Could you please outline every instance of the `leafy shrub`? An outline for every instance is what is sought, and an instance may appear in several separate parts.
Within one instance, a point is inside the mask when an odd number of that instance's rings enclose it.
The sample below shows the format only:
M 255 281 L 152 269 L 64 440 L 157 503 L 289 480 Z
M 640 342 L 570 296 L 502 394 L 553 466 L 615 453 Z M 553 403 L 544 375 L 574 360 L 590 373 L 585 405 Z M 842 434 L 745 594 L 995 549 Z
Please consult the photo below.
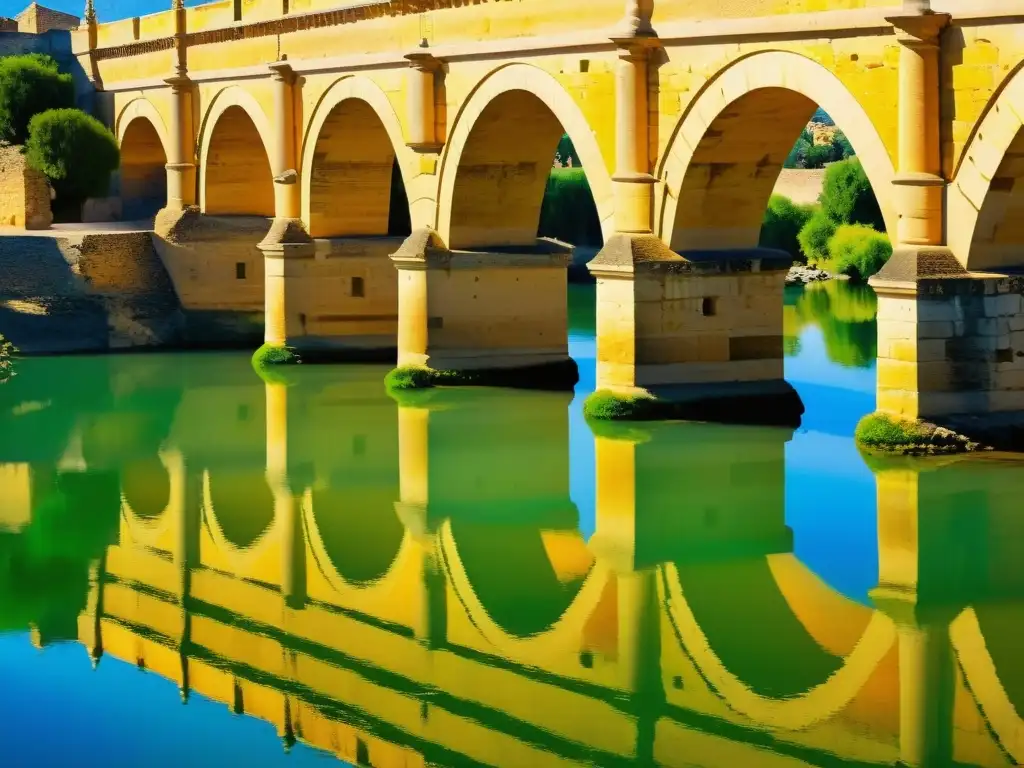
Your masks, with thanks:
M 91 196 L 103 196 L 107 194 L 111 174 L 119 165 L 119 151 L 115 137 L 104 125 L 90 115 L 75 109 L 55 109 L 37 114 L 30 120 L 26 154 L 29 165 L 47 176 L 62 202 L 80 202 Z
M 760 235 L 760 243 L 762 247 L 779 249 L 788 253 L 797 259 L 804 260 L 798 238 L 800 232 L 815 212 L 815 207 L 810 205 L 799 205 L 783 195 L 771 195 Z
M 859 159 L 851 158 L 831 165 L 827 170 L 820 200 L 823 211 L 835 224 L 865 224 L 879 231 L 884 231 L 884 222 L 879 205 Z
M 885 265 L 892 253 L 892 245 L 886 235 L 862 224 L 846 224 L 838 227 L 828 243 L 829 262 L 831 271 L 862 281 L 875 274 Z
M 575 245 L 599 247 L 603 242 L 600 220 L 584 168 L 569 168 L 553 168 L 550 176 L 542 205 L 539 228 L 539 236 L 553 238 Z
M 837 224 L 825 214 L 824 209 L 818 209 L 810 218 L 799 232 L 798 239 L 801 250 L 808 264 L 812 266 L 823 266 L 828 262 L 829 258 L 828 244 L 836 230 Z
M 0 384 L 4 383 L 14 375 L 12 357 L 18 350 L 0 334 Z
M 28 54 L 0 58 L 0 139 L 13 144 L 24 144 L 28 137 L 30 120 L 37 114 L 52 109 L 71 108 L 74 104 L 75 95 L 71 74 L 59 73 L 56 62 L 52 58 L 39 54 Z

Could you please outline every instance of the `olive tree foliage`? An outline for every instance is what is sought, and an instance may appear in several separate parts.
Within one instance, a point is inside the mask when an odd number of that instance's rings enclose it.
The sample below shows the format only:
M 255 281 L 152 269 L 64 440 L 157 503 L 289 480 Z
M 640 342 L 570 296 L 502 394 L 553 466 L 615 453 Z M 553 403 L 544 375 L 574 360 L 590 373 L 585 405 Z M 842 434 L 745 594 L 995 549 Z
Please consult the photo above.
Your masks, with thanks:
M 15 347 L 0 334 L 0 384 L 4 383 L 14 375 L 13 364 L 12 358 L 16 352 Z
M 89 197 L 106 195 L 109 188 L 110 176 L 119 167 L 120 157 L 116 139 L 109 129 L 92 116 L 75 109 L 56 109 L 37 114 L 30 122 L 29 136 L 26 146 L 26 156 L 29 164 L 48 178 L 60 200 L 81 202 Z
M 0 140 L 17 145 L 24 144 L 28 137 L 30 120 L 36 115 L 47 110 L 73 107 L 75 99 L 74 87 L 71 75 L 59 71 L 56 62 L 50 57 L 40 54 L 27 54 L 0 58 Z

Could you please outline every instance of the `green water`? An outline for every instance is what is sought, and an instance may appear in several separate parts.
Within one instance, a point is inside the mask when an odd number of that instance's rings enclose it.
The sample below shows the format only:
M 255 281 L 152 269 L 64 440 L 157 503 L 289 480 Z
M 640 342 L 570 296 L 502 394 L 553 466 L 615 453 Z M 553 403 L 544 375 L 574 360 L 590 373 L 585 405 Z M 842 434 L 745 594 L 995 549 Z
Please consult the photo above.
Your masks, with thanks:
M 382 389 L 385 366 L 306 367 L 289 387 L 264 384 L 240 353 L 21 359 L 16 378 L 0 388 L 0 725 L 0 763 L 13 766 L 332 765 L 339 761 L 378 766 L 460 765 L 1012 765 L 1024 761 L 1024 665 L 1019 650 L 1024 631 L 1024 469 L 1008 461 L 868 462 L 853 447 L 852 428 L 874 406 L 875 300 L 870 290 L 834 283 L 786 292 L 787 375 L 808 408 L 798 431 L 670 423 L 591 431 L 580 405 L 594 384 L 593 289 L 573 287 L 570 348 L 582 371 L 575 396 L 490 390 L 449 391 L 400 407 Z

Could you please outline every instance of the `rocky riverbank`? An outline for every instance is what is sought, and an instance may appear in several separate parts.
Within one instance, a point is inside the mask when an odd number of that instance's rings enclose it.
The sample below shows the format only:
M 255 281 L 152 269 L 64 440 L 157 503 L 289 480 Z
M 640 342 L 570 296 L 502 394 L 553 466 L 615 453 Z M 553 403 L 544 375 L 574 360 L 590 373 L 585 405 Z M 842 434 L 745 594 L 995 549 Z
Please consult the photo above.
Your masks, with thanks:
M 797 264 L 791 267 L 786 279 L 786 285 L 803 285 L 814 282 L 819 282 L 834 279 L 836 276 L 824 270 L 821 270 L 807 265 Z

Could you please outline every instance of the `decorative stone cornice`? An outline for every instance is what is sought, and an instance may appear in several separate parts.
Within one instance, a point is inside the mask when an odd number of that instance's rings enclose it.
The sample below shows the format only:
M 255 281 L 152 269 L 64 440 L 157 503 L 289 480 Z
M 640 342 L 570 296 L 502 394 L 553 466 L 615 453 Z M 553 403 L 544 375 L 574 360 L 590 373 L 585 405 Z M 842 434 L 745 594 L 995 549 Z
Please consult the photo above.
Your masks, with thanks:
M 289 83 L 293 82 L 295 75 L 294 71 L 290 63 L 284 57 L 280 60 L 269 64 L 268 67 L 274 79 Z
M 117 46 L 94 49 L 93 54 L 94 60 L 100 60 L 129 57 L 139 55 L 170 50 L 175 47 L 175 37 L 166 37 L 147 41 L 143 41 Z
M 410 67 L 419 71 L 432 72 L 436 71 L 442 67 L 442 61 L 433 56 L 430 52 L 424 49 L 418 49 L 405 55 L 404 58 L 409 61 Z
M 951 20 L 951 14 L 934 12 L 927 8 L 917 13 L 912 12 L 886 17 L 887 21 L 896 29 L 899 42 L 912 47 L 937 47 L 941 33 L 949 24 Z

